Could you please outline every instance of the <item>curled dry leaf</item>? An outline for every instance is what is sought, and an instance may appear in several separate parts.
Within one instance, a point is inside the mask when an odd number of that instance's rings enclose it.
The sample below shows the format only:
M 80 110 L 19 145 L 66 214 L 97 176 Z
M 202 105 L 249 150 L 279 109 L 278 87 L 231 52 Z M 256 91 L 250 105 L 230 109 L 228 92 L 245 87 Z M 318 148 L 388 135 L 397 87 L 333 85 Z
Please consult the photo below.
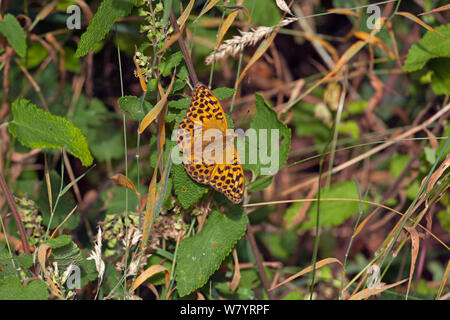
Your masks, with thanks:
M 280 10 L 281 9 L 283 11 L 292 15 L 292 13 L 289 7 L 284 0 L 276 0 L 276 3 Z
M 141 197 L 140 193 L 137 191 L 132 181 L 128 178 L 122 174 L 118 173 L 109 178 L 113 180 L 117 183 L 126 187 L 127 187 L 135 192 L 139 199 Z
M 405 299 L 407 300 L 415 268 L 415 265 L 417 258 L 419 250 L 419 235 L 417 231 L 413 228 L 409 227 L 405 227 L 406 230 L 410 233 L 411 237 L 411 241 L 412 245 L 411 250 L 411 259 L 410 274 L 408 279 L 408 283 L 406 296 Z
M 166 286 L 170 279 L 170 274 L 168 270 L 168 269 L 161 265 L 152 265 L 139 275 L 136 279 L 131 289 L 133 291 L 137 288 L 146 280 L 150 277 L 160 272 L 165 272 L 165 276 Z

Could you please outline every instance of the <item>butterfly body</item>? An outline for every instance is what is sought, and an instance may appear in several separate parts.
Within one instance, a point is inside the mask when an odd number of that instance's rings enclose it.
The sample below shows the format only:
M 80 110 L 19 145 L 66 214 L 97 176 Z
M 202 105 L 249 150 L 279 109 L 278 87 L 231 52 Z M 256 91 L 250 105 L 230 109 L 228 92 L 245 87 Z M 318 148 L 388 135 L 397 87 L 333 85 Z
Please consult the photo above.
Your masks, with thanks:
M 180 122 L 177 132 L 177 142 L 181 152 L 186 155 L 184 163 L 185 170 L 193 180 L 203 184 L 208 184 L 218 191 L 224 194 L 228 199 L 234 203 L 238 203 L 242 202 L 244 191 L 244 186 L 245 180 L 242 166 L 233 143 L 234 137 L 229 133 L 224 111 L 221 106 L 219 101 L 212 91 L 202 84 L 198 84 L 194 89 L 192 100 L 188 108 L 186 115 Z M 212 142 L 205 136 L 211 134 L 216 137 Z M 208 149 L 213 151 L 208 155 Z

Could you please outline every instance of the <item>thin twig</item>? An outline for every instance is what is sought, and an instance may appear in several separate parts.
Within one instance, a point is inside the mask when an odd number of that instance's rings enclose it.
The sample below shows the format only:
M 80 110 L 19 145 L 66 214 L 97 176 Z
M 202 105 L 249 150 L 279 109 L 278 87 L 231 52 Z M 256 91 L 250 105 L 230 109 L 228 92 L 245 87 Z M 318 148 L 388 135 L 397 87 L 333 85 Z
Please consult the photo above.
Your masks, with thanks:
M 31 252 L 30 249 L 27 239 L 24 227 L 19 213 L 16 207 L 15 203 L 9 190 L 3 175 L 4 174 L 0 172 L 0 186 L 4 193 L 15 220 L 18 228 L 22 243 L 22 245 L 24 252 L 29 254 Z
M 266 274 L 264 268 L 260 255 L 256 242 L 253 231 L 252 227 L 249 223 L 248 225 L 248 229 L 247 234 L 253 254 L 255 258 L 255 263 L 257 267 L 259 273 L 264 287 L 270 300 L 274 300 L 273 292 L 269 291 L 270 287 L 270 283 L 269 282 Z
M 189 51 L 184 41 L 184 39 L 182 35 L 180 33 L 180 37 L 178 39 L 179 45 L 184 57 L 193 85 L 194 86 L 199 82 L 194 67 L 192 60 L 190 56 Z M 171 8 L 170 16 L 170 20 L 176 34 L 181 32 L 178 25 L 177 21 L 172 9 Z

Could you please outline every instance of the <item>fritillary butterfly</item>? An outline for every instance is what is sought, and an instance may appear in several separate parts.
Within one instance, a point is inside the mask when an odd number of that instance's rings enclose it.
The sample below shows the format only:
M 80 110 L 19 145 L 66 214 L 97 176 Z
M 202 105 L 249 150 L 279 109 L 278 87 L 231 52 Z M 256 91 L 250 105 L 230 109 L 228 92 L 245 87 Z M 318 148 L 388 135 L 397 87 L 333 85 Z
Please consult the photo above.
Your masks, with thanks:
M 222 193 L 231 201 L 236 204 L 242 202 L 244 191 L 244 175 L 242 166 L 236 150 L 233 143 L 229 143 L 234 136 L 230 136 L 227 132 L 228 128 L 224 112 L 217 98 L 212 91 L 208 89 L 205 85 L 199 83 L 195 87 L 193 93 L 192 100 L 187 110 L 186 116 L 181 120 L 177 132 L 177 142 L 181 152 L 185 153 L 189 150 L 190 163 L 184 163 L 185 170 L 193 180 L 203 184 L 208 184 L 218 191 Z M 201 148 L 201 155 L 206 154 L 205 150 L 207 146 L 212 144 L 203 141 L 199 144 L 194 144 L 194 133 L 197 129 L 201 129 L 203 134 L 210 129 L 214 129 L 219 130 L 224 141 L 221 145 L 223 149 L 222 154 L 224 156 L 228 153 L 233 157 L 228 161 L 218 162 L 208 161 L 208 157 L 202 156 L 201 158 L 195 157 L 195 152 L 194 148 Z

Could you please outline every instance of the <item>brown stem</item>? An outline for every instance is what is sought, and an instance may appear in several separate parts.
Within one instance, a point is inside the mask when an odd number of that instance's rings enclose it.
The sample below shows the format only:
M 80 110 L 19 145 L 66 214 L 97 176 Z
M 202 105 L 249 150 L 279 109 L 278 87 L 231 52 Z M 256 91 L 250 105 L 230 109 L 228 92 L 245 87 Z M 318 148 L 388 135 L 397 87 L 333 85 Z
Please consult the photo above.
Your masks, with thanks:
M 192 82 L 194 87 L 199 82 L 194 67 L 189 51 L 186 46 L 183 36 L 180 34 L 180 36 L 178 39 L 179 45 L 183 54 Z M 170 15 L 170 20 L 172 25 L 174 29 L 175 34 L 181 33 L 176 19 L 172 9 L 171 8 Z
M 16 222 L 20 235 L 24 252 L 29 254 L 31 252 L 28 244 L 24 227 L 19 213 L 14 202 L 3 175 L 0 171 L 0 186 L 4 193 L 8 203 Z
M 255 237 L 253 232 L 253 228 L 249 223 L 248 225 L 248 229 L 247 234 L 253 254 L 255 258 L 255 263 L 257 267 L 259 273 L 264 287 L 270 300 L 274 300 L 274 297 L 272 291 L 270 291 L 270 284 L 269 282 L 266 274 L 264 268 L 260 255 L 256 242 Z

